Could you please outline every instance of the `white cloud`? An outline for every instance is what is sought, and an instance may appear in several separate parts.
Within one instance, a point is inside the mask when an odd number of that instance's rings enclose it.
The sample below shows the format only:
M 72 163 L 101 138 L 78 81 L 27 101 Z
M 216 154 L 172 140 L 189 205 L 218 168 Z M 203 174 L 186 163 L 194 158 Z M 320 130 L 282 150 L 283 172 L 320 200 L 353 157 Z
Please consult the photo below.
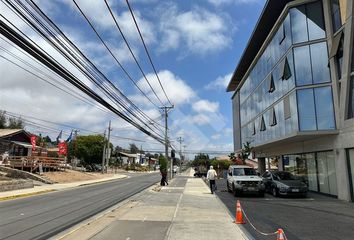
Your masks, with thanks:
M 119 34 L 119 39 L 121 38 L 118 30 L 104 2 L 105 1 L 89 0 L 79 0 L 77 2 L 80 7 L 83 11 L 89 18 L 91 20 L 102 29 L 107 31 L 113 36 L 117 37 Z M 137 31 L 133 20 L 131 15 L 129 11 L 124 11 L 119 14 L 116 10 L 115 2 L 111 0 L 109 4 L 115 16 L 118 23 L 127 39 L 130 40 L 141 41 Z M 135 17 L 143 36 L 146 43 L 151 43 L 155 41 L 155 37 L 154 28 L 152 23 L 144 19 L 142 19 L 141 14 L 138 10 L 134 10 Z M 78 12 L 75 4 L 70 1 L 66 2 L 74 9 Z
M 167 70 L 163 70 L 158 73 L 159 77 L 167 95 L 172 103 L 176 105 L 179 104 L 183 104 L 189 102 L 192 98 L 196 96 L 195 92 L 192 89 L 186 82 L 171 72 Z M 159 98 L 166 103 L 167 101 L 162 89 L 156 77 L 153 73 L 146 74 L 146 76 Z M 141 78 L 138 82 L 139 87 L 152 99 L 156 102 L 158 101 L 145 79 Z M 137 97 L 146 102 L 147 100 L 143 98 Z
M 217 140 L 221 138 L 221 134 L 215 134 L 211 136 L 211 139 L 216 140 Z
M 213 90 L 217 89 L 220 90 L 225 90 L 227 87 L 231 79 L 232 75 L 232 73 L 230 73 L 224 76 L 220 76 L 215 80 L 211 82 L 205 86 L 205 89 L 209 90 Z
M 214 113 L 218 111 L 219 107 L 219 103 L 217 102 L 213 102 L 206 100 L 200 100 L 196 102 L 192 105 L 193 110 L 197 112 L 210 112 Z
M 177 6 L 171 3 L 167 8 L 163 10 L 162 16 L 160 22 L 160 29 L 163 34 L 162 36 L 161 51 L 166 51 L 172 49 L 176 49 L 180 47 L 187 48 L 189 52 L 196 54 L 204 54 L 210 52 L 214 52 L 228 47 L 232 40 L 229 34 L 230 29 L 227 25 L 227 22 L 220 16 L 202 8 L 196 8 L 190 11 L 179 12 Z
M 209 3 L 216 6 L 225 5 L 234 4 L 238 5 L 243 4 L 247 4 L 262 3 L 265 1 L 263 0 L 208 0 Z

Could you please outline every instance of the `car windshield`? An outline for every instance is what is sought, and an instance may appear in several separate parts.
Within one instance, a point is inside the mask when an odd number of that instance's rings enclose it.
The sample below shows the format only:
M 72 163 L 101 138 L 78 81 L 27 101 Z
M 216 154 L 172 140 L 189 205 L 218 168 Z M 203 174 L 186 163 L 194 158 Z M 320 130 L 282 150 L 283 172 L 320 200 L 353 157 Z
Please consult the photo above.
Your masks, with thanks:
M 295 176 L 288 172 L 276 172 L 278 173 L 273 173 L 275 181 L 276 180 L 296 180 Z
M 257 175 L 254 169 L 250 168 L 235 168 L 233 171 L 233 175 L 236 176 L 244 176 Z

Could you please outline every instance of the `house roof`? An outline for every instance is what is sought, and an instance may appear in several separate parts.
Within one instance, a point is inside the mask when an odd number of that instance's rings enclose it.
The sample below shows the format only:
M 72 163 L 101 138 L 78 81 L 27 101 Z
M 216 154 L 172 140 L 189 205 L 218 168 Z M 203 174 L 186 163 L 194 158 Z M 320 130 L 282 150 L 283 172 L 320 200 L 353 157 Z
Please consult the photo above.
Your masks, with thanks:
M 22 129 L 0 129 L 0 138 L 10 137 L 11 136 L 22 132 L 29 136 L 29 133 Z
M 267 0 L 267 1 L 264 7 L 256 25 L 238 63 L 226 90 L 229 92 L 231 91 L 235 91 L 241 81 L 252 63 L 263 44 L 270 32 L 280 15 L 287 3 L 295 0 L 281 0 L 283 1 L 275 0 Z
M 122 152 L 118 152 L 122 155 L 128 157 L 137 158 L 137 154 L 131 154 Z

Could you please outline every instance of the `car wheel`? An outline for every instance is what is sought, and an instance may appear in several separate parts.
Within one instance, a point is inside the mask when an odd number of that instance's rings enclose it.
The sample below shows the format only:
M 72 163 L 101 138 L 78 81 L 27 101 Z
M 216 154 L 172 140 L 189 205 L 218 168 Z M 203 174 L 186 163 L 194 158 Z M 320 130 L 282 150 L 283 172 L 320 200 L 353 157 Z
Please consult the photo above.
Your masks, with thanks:
M 278 191 L 276 187 L 273 187 L 272 190 L 272 195 L 275 197 L 279 196 L 278 195 Z
M 232 188 L 232 192 L 235 197 L 237 197 L 238 193 L 237 195 L 237 191 L 233 183 Z
M 230 194 L 232 191 L 229 185 L 229 184 L 228 180 L 226 186 L 227 184 L 227 190 Z

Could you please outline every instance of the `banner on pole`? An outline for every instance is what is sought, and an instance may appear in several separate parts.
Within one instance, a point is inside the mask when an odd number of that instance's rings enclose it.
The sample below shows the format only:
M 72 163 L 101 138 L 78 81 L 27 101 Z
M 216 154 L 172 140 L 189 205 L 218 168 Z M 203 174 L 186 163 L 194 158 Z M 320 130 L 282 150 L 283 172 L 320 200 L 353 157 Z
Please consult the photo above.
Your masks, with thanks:
M 36 149 L 36 136 L 32 135 L 30 138 L 32 147 L 32 151 L 35 151 Z

